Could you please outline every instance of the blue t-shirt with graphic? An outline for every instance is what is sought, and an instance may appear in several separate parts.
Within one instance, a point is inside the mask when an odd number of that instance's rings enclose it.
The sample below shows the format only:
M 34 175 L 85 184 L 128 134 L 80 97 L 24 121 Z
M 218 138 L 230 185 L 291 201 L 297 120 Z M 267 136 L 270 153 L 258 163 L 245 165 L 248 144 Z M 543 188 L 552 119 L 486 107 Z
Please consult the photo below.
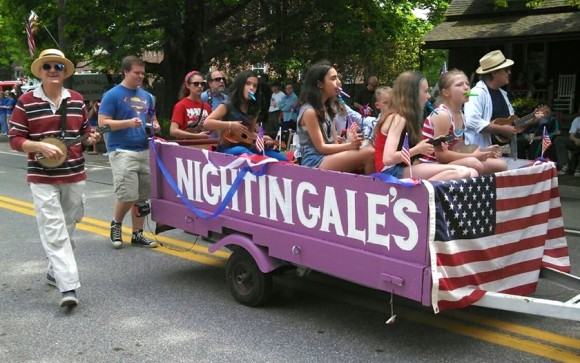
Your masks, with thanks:
M 127 128 L 109 132 L 105 134 L 107 148 L 109 152 L 120 149 L 124 150 L 141 151 L 148 149 L 148 138 L 145 124 L 151 123 L 154 108 L 151 94 L 141 88 L 131 89 L 125 87 L 120 84 L 107 91 L 104 95 L 99 110 L 99 114 L 110 116 L 113 120 L 124 120 L 139 117 L 143 123 L 143 126 L 139 128 Z

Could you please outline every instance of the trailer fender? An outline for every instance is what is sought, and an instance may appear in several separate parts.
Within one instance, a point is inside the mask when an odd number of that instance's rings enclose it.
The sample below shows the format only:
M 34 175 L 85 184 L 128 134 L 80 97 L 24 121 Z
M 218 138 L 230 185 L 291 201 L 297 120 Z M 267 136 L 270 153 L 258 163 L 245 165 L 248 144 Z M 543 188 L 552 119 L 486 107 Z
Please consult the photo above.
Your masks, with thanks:
M 251 239 L 245 236 L 235 234 L 231 234 L 223 238 L 218 242 L 209 247 L 208 250 L 211 254 L 223 247 L 227 247 L 233 245 L 243 248 L 251 255 L 262 273 L 268 273 L 288 263 L 285 262 L 285 261 L 269 256 L 266 248 L 257 246 Z

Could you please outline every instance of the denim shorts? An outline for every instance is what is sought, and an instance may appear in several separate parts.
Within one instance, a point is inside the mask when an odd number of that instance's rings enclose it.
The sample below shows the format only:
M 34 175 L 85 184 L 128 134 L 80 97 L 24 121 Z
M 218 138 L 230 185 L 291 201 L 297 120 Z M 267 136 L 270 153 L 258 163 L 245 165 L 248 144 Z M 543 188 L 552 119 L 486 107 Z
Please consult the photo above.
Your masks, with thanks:
M 401 179 L 403 178 L 404 166 L 400 165 L 397 164 L 390 167 L 381 171 L 381 173 L 387 174 L 396 177 L 397 179 Z
M 301 155 L 300 165 L 308 167 L 312 167 L 315 168 L 319 167 L 325 155 L 319 153 L 314 147 L 310 146 L 305 146 L 300 149 Z

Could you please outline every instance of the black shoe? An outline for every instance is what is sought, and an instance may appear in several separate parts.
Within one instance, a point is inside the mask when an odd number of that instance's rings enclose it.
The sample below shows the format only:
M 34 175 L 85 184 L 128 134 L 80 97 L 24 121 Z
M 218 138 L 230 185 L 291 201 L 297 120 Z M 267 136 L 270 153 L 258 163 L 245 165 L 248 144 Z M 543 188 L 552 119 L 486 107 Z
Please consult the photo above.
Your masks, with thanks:
M 112 221 L 111 223 L 110 240 L 112 245 L 114 249 L 118 249 L 122 248 L 123 244 L 122 237 L 122 225 L 123 224 Z
M 60 302 L 60 307 L 72 306 L 76 306 L 78 303 L 78 299 L 77 299 L 75 290 L 71 290 L 69 291 L 63 292 L 62 295 Z
M 133 232 L 131 242 L 132 245 L 141 247 L 152 248 L 157 247 L 157 242 L 149 239 L 144 236 L 142 230 L 140 230 L 136 232 Z

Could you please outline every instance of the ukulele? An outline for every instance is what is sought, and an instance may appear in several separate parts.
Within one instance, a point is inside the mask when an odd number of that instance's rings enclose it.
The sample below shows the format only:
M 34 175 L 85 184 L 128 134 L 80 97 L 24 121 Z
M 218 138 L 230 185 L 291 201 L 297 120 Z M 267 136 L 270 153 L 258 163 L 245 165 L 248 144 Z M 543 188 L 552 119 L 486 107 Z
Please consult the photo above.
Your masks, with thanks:
M 450 134 L 443 136 L 429 140 L 429 141 L 426 142 L 435 146 L 439 146 L 443 143 L 445 143 L 452 142 L 455 138 L 453 134 Z
M 253 148 L 256 140 L 257 140 L 257 133 L 253 132 L 244 133 L 238 134 L 230 130 L 225 130 L 222 135 L 222 139 L 226 142 L 232 145 L 237 144 L 241 144 L 250 148 Z M 283 141 L 278 140 L 274 140 L 267 138 L 269 139 L 264 140 L 264 143 L 267 148 L 274 148 L 285 149 L 287 144 Z
M 242 144 L 249 147 L 253 146 L 257 138 L 257 133 L 253 132 L 241 133 L 237 133 L 231 130 L 224 130 L 222 134 L 222 138 L 226 143 L 234 145 L 235 144 Z
M 546 112 L 546 106 L 542 105 L 537 107 L 533 112 L 520 118 L 519 119 L 516 115 L 512 115 L 507 118 L 498 118 L 491 121 L 492 124 L 499 125 L 511 125 L 515 127 L 518 133 L 523 131 L 524 129 L 533 124 L 539 122 L 539 119 L 534 119 L 534 114 L 538 111 Z M 502 135 L 497 134 L 493 134 L 493 136 L 498 143 L 502 144 L 506 144 L 510 142 L 510 138 Z
M 65 162 L 68 152 L 68 148 L 77 144 L 81 143 L 90 137 L 90 133 L 83 136 L 79 136 L 74 139 L 64 141 L 59 138 L 50 136 L 45 138 L 39 141 L 46 143 L 56 146 L 62 151 L 62 156 L 57 159 L 51 159 L 47 158 L 41 153 L 36 153 L 35 159 L 39 163 L 46 168 L 55 168 L 61 166 Z M 93 130 L 99 133 L 103 134 L 110 131 L 110 125 L 106 125 Z

